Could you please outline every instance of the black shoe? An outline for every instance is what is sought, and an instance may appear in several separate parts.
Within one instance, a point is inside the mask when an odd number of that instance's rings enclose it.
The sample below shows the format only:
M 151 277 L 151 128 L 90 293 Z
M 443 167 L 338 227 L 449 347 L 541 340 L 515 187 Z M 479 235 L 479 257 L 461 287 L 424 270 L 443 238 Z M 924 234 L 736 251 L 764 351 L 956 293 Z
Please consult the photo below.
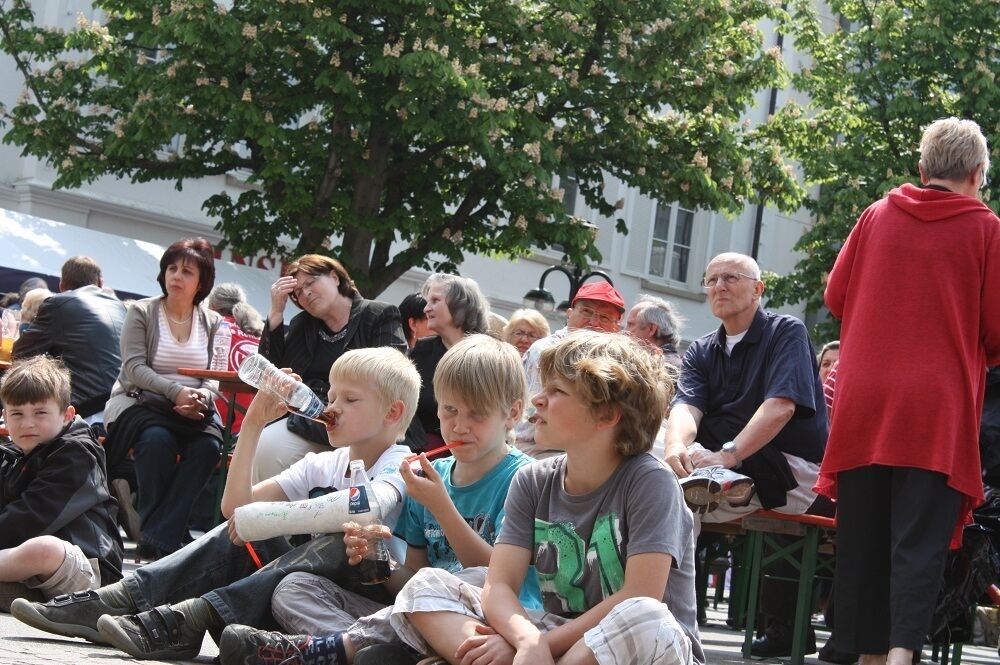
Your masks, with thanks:
M 164 557 L 167 553 L 155 546 L 147 542 L 139 542 L 136 547 L 134 563 L 139 564 L 145 562 L 152 562 Z
M 134 611 L 129 608 L 111 606 L 100 599 L 95 591 L 91 590 L 58 596 L 44 603 L 33 602 L 23 599 L 14 600 L 11 605 L 11 614 L 20 621 L 37 629 L 64 636 L 81 637 L 95 643 L 103 644 L 107 642 L 98 634 L 97 623 L 102 615 L 121 616 Z
M 834 663 L 838 665 L 851 665 L 859 661 L 859 655 L 839 651 L 834 645 L 830 638 L 818 652 L 818 659 L 825 662 Z
M 791 655 L 792 647 L 792 626 L 780 623 L 772 623 L 767 629 L 762 637 L 753 641 L 751 648 L 751 657 L 764 658 L 787 657 Z M 803 654 L 810 654 L 817 651 L 815 631 L 809 626 L 807 633 L 806 646 Z
M 166 604 L 142 613 L 124 616 L 102 616 L 97 623 L 98 632 L 104 641 L 138 659 L 192 660 L 199 655 L 206 631 L 195 630 L 188 625 L 183 615 Z
M 247 625 L 228 625 L 223 631 L 219 643 L 219 665 L 290 665 L 303 663 L 303 653 L 311 641 L 311 637 L 307 635 L 290 636 L 277 632 L 261 630 Z

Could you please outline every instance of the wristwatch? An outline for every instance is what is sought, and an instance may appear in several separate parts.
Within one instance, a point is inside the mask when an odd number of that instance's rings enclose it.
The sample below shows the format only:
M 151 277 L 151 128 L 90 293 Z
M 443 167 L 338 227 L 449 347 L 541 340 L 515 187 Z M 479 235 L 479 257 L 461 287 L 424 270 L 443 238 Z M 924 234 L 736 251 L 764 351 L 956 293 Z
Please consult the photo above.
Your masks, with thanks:
M 734 441 L 728 441 L 722 445 L 721 451 L 724 453 L 728 453 L 737 463 L 732 467 L 733 469 L 741 467 L 741 461 L 737 454 L 737 450 L 736 445 Z

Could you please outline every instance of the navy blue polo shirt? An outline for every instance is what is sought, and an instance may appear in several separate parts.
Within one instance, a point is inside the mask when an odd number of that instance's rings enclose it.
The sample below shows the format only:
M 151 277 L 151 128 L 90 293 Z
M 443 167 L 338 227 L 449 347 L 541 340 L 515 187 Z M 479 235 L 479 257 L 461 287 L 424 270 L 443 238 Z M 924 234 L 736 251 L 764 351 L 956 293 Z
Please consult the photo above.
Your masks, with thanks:
M 769 443 L 783 452 L 817 463 L 822 459 L 827 437 L 827 416 L 814 351 L 803 323 L 795 317 L 758 310 L 751 325 L 743 339 L 734 346 L 731 356 L 726 354 L 726 334 L 724 326 L 694 341 L 685 353 L 682 371 L 674 403 L 689 404 L 704 413 L 695 439 L 709 450 L 719 450 L 722 444 L 735 438 L 767 398 L 779 397 L 791 400 L 797 405 L 793 417 Z

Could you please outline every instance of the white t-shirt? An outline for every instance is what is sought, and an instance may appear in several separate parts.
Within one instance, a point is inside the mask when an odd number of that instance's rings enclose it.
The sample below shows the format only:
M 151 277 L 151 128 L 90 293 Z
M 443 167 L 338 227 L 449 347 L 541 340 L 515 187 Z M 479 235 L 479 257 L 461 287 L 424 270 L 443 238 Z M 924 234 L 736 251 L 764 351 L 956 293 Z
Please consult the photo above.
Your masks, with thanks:
M 314 498 L 332 492 L 350 488 L 350 480 L 347 475 L 350 461 L 350 449 L 345 447 L 317 453 L 310 453 L 274 478 L 291 502 Z M 388 515 L 383 516 L 383 522 L 393 530 L 401 513 L 403 501 L 406 495 L 405 484 L 399 472 L 399 467 L 412 452 L 407 446 L 396 444 L 386 449 L 371 468 L 366 470 L 376 492 L 379 484 L 387 485 L 395 491 L 399 498 Z M 405 556 L 405 544 L 394 538 L 390 548 L 399 561 Z
M 726 351 L 727 355 L 731 355 L 731 353 L 736 344 L 740 342 L 744 338 L 748 331 L 748 330 L 735 335 L 726 335 Z

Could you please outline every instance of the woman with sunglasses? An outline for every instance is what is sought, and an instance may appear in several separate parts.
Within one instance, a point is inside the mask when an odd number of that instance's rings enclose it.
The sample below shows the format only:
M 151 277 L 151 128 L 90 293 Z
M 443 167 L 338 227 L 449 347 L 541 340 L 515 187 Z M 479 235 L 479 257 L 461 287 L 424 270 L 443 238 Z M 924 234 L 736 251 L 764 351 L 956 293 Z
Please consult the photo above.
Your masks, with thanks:
M 326 403 L 329 386 L 328 378 L 331 365 L 345 352 L 352 349 L 389 346 L 405 352 L 407 347 L 398 308 L 394 305 L 362 298 L 343 265 L 330 257 L 312 254 L 301 257 L 289 264 L 271 289 L 271 308 L 261 339 L 260 352 L 277 366 L 291 368 Z M 323 425 L 295 414 L 268 425 L 261 436 L 254 464 L 254 482 L 275 476 L 308 453 L 329 450 L 329 445 Z M 287 331 L 283 325 L 285 307 L 290 300 L 303 311 L 290 320 Z

